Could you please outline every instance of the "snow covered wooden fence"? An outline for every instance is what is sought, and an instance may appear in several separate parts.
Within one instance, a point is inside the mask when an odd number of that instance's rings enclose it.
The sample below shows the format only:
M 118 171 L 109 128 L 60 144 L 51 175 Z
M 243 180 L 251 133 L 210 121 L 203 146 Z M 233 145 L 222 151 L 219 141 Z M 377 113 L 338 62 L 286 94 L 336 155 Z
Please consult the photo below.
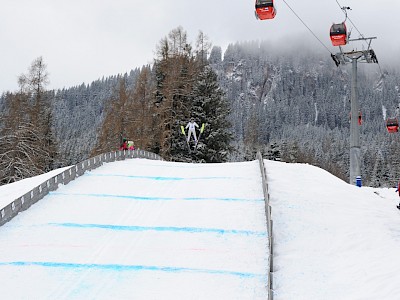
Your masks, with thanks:
M 268 300 L 273 300 L 273 222 L 271 218 L 271 207 L 269 203 L 269 197 L 267 179 L 264 161 L 262 157 L 261 152 L 257 152 L 257 158 L 259 162 L 262 176 L 262 181 L 264 198 L 265 202 L 265 210 L 267 225 L 268 236 L 269 242 L 269 266 L 268 287 Z
M 25 210 L 48 194 L 49 192 L 57 189 L 60 184 L 66 184 L 85 173 L 85 171 L 94 169 L 101 166 L 104 163 L 128 159 L 129 158 L 145 158 L 153 160 L 163 160 L 159 155 L 143 150 L 129 150 L 127 151 L 119 151 L 102 154 L 86 160 L 71 167 L 59 174 L 47 180 L 15 200 L 9 204 L 2 208 L 0 206 L 0 226 L 4 224 L 13 218 L 20 212 Z

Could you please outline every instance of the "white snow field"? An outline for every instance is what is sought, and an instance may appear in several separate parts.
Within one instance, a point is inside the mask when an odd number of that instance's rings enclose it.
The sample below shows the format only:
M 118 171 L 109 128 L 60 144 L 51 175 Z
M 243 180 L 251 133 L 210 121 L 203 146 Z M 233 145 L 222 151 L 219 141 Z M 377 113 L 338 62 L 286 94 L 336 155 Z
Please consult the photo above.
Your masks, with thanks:
M 268 242 L 261 176 L 258 161 L 239 163 L 215 164 L 189 164 L 137 159 L 131 159 L 106 164 L 81 176 L 67 185 L 60 187 L 0 228 L 0 299 L 116 299 L 267 299 L 268 261 Z M 15 190 L 15 184 L 0 187 L 0 198 L 6 198 L 8 188 Z M 18 182 L 19 187 L 28 186 L 34 181 L 30 180 Z
M 265 160 L 272 213 L 274 242 L 274 272 L 273 276 L 274 300 L 370 300 L 374 299 L 387 300 L 400 300 L 400 212 L 396 207 L 400 200 L 394 189 L 375 189 L 367 187 L 358 188 L 339 179 L 319 168 L 302 164 L 287 164 Z
M 230 299 L 267 299 L 267 236 L 260 174 L 258 162 L 219 164 L 188 164 L 132 159 L 103 165 L 55 191 L 0 228 L 0 299 Z M 265 161 L 267 171 L 274 232 L 274 300 L 400 300 L 400 211 L 396 209 L 399 198 L 394 188 L 388 189 L 359 188 L 348 184 L 321 169 L 308 165 Z M 5 198 L 11 185 L 0 187 L 0 198 Z M 24 186 L 25 180 L 17 183 Z

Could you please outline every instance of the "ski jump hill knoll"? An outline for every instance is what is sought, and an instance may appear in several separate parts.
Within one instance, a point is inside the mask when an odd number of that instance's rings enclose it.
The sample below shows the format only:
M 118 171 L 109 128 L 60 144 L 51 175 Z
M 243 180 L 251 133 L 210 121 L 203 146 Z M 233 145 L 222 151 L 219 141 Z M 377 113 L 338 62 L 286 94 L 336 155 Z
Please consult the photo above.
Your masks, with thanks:
M 395 189 L 382 189 L 352 186 L 319 168 L 303 164 L 293 164 L 264 160 L 258 155 L 257 160 L 247 162 L 216 164 L 189 164 L 163 161 L 159 156 L 143 151 L 128 151 L 104 154 L 76 165 L 0 187 L 0 278 L 2 285 L 1 296 L 5 299 L 279 299 L 351 300 L 356 299 L 398 299 L 399 293 L 400 212 L 395 207 L 399 200 Z

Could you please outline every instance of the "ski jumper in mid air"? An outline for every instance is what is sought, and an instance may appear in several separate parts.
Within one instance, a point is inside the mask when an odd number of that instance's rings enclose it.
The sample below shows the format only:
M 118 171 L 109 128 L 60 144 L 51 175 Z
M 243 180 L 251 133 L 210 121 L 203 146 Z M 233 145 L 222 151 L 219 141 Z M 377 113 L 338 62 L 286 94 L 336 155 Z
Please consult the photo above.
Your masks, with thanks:
M 188 132 L 187 142 L 191 141 L 190 140 L 191 134 L 193 134 L 195 141 L 197 144 L 197 139 L 195 127 L 199 128 L 199 126 L 194 120 L 194 118 L 191 118 L 191 119 L 187 125 L 186 124 L 186 129 L 189 129 Z

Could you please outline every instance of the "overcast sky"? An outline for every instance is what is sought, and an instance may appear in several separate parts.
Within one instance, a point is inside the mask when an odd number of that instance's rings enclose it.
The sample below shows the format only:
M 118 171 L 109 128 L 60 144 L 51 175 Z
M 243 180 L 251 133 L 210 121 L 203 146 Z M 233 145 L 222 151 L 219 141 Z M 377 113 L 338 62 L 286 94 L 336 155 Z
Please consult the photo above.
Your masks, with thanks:
M 276 18 L 271 21 L 257 21 L 254 16 L 254 0 L 204 0 L 200 1 L 188 0 L 0 0 L 0 93 L 8 90 L 14 92 L 17 88 L 17 76 L 26 72 L 32 61 L 39 56 L 43 57 L 50 75 L 50 84 L 48 88 L 55 89 L 89 83 L 99 78 L 124 73 L 148 63 L 152 63 L 156 46 L 160 40 L 176 27 L 181 26 L 186 30 L 190 41 L 194 43 L 199 30 L 203 31 L 214 45 L 221 46 L 224 50 L 227 45 L 238 41 L 267 40 L 274 42 L 278 47 L 297 47 L 291 41 L 298 38 L 303 39 L 312 47 L 319 48 L 329 54 L 296 17 L 283 0 L 275 0 L 278 11 Z M 352 7 L 349 14 L 350 18 L 365 36 L 378 36 L 372 45 L 382 65 L 391 63 L 391 58 L 397 60 L 400 53 L 400 23 L 399 18 L 400 0 L 340 0 L 340 4 Z M 332 52 L 336 52 L 329 39 L 329 29 L 333 21 L 339 23 L 345 19 L 335 0 L 285 0 Z M 358 37 L 355 29 L 352 38 Z

